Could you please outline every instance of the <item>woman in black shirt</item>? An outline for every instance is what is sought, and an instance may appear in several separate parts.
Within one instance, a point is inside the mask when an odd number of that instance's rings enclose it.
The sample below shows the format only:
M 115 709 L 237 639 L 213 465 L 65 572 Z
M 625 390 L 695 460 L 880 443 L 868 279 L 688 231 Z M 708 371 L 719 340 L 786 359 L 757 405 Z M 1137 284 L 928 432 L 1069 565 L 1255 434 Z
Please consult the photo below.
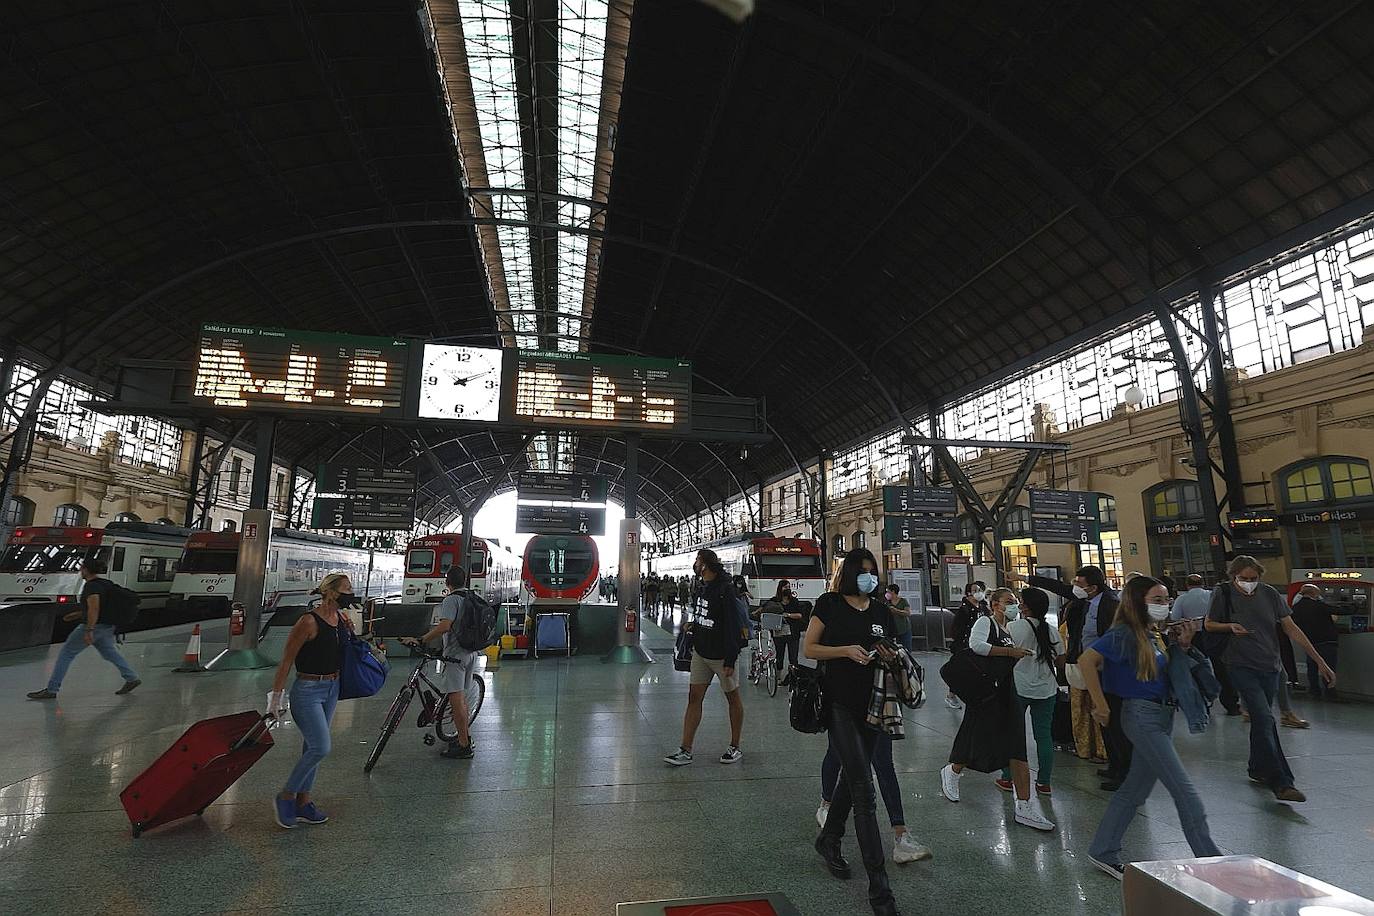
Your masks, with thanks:
M 814 845 L 836 877 L 849 878 L 849 863 L 840 855 L 841 841 L 851 806 L 854 814 L 855 830 L 869 882 L 868 896 L 875 914 L 896 916 L 897 911 L 885 867 L 885 857 L 876 815 L 876 803 L 872 774 L 872 760 L 880 732 L 867 724 L 867 712 L 873 688 L 872 660 L 892 661 L 892 650 L 876 643 L 893 636 L 894 623 L 890 609 L 872 596 L 878 585 L 878 564 L 870 551 L 859 547 L 846 553 L 832 590 L 818 599 L 805 635 L 802 652 L 808 657 L 825 663 L 822 681 L 825 706 L 823 713 L 829 732 L 830 745 L 839 756 L 844 774 L 833 796 L 824 827 Z
M 964 595 L 961 603 L 954 613 L 950 648 L 952 652 L 958 652 L 968 648 L 970 634 L 974 624 L 980 617 L 985 615 L 990 611 L 986 602 L 986 585 L 981 581 L 973 581 L 965 586 Z M 945 703 L 948 707 L 954 709 L 962 709 L 962 703 L 952 691 L 947 691 Z

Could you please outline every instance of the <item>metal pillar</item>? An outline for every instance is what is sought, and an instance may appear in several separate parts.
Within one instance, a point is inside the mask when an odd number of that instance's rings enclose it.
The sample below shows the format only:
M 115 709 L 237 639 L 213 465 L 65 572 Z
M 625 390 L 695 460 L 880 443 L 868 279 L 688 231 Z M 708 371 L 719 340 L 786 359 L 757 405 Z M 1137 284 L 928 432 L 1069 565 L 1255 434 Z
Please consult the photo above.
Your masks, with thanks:
M 823 450 L 818 457 L 819 537 L 824 570 L 828 570 L 827 562 L 833 562 L 830 552 L 830 546 L 826 519 L 828 508 L 828 479 L 827 462 L 828 452 Z M 813 522 L 813 533 L 817 531 L 817 527 Z
M 1225 346 L 1216 306 L 1216 296 L 1219 286 L 1204 280 L 1199 291 L 1203 328 L 1208 344 L 1208 368 L 1210 379 L 1209 393 L 1212 435 L 1216 440 L 1220 451 L 1222 477 L 1226 485 L 1226 493 L 1222 501 L 1232 512 L 1243 511 L 1247 505 L 1243 476 L 1232 419 Z M 1218 518 L 1219 529 L 1225 534 L 1228 530 Z
M 197 423 L 193 439 L 190 476 L 187 496 L 183 519 L 184 526 L 190 528 L 195 525 L 197 513 L 197 492 L 199 488 L 202 471 L 202 455 L 204 448 L 206 426 L 204 421 Z
M 275 525 L 274 513 L 267 507 L 270 489 L 277 424 L 275 417 L 261 417 L 257 422 L 257 437 L 249 509 L 243 512 L 234 593 L 234 605 L 243 607 L 242 631 L 236 633 L 231 619 L 230 645 L 206 666 L 208 670 L 246 670 L 272 667 L 277 663 L 258 650 L 258 642 L 265 599 L 266 574 L 271 552 L 272 531 Z
M 640 439 L 636 433 L 625 436 L 626 456 L 623 479 L 625 519 L 620 523 L 619 538 L 618 594 L 619 622 L 617 629 L 617 645 L 603 658 L 603 662 L 618 664 L 653 663 L 654 657 L 641 646 L 639 611 L 640 591 L 640 568 L 642 541 L 638 510 L 639 471 L 638 464 Z

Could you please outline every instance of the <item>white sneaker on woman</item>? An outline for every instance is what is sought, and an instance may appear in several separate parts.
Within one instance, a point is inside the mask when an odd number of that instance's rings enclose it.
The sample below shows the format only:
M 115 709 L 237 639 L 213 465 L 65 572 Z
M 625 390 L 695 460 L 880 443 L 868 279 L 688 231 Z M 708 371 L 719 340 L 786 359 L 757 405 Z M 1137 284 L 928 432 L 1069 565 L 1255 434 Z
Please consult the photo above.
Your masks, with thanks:
M 1042 814 L 1031 799 L 1024 800 L 1019 799 L 1015 800 L 1015 822 L 1042 831 L 1053 831 L 1056 825 Z
M 894 844 L 893 861 L 899 865 L 932 857 L 932 852 L 928 847 L 918 843 L 912 838 L 911 834 L 907 832 L 902 834 Z
M 952 694 L 946 694 L 945 703 L 950 709 L 962 709 L 962 702 L 957 697 Z
M 954 772 L 951 765 L 947 764 L 940 770 L 941 787 L 942 793 L 950 802 L 959 802 L 960 798 L 959 784 L 960 774 Z

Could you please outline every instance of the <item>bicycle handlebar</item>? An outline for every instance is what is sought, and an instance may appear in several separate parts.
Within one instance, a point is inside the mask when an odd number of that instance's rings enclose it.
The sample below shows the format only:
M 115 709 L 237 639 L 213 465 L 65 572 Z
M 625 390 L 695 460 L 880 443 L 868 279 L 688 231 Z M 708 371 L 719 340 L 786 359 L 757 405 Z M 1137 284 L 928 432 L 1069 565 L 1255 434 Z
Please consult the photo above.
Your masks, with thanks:
M 426 648 L 423 644 L 418 642 L 412 643 L 402 643 L 428 660 L 437 660 L 455 664 L 463 664 L 461 660 L 443 655 L 442 652 Z

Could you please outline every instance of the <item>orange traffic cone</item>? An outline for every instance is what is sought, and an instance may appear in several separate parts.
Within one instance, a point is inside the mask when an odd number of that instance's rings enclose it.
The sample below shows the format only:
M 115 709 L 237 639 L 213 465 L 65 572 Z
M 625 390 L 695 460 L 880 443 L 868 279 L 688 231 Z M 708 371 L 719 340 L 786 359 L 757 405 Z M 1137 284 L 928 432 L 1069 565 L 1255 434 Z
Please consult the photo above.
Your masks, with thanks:
M 196 624 L 188 642 L 182 666 L 174 669 L 174 673 L 193 673 L 207 670 L 200 663 L 200 656 L 201 638 L 200 625 Z

